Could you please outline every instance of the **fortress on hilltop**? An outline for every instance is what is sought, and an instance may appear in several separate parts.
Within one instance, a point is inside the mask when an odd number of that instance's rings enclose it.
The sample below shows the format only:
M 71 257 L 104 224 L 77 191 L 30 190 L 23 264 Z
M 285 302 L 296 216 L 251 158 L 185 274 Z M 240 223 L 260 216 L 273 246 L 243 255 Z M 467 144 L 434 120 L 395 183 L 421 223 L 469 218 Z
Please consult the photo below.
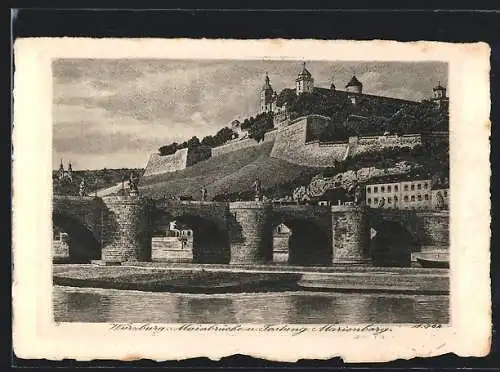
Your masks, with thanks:
M 420 102 L 390 97 L 372 95 L 363 93 L 363 83 L 354 75 L 345 85 L 343 90 L 337 89 L 333 78 L 328 88 L 316 86 L 312 75 L 304 62 L 295 80 L 295 89 L 285 88 L 279 93 L 272 88 L 270 76 L 266 73 L 259 95 L 260 99 L 256 117 L 270 115 L 272 119 L 272 127 L 257 142 L 249 133 L 249 129 L 244 127 L 245 123 L 234 119 L 228 126 L 234 133 L 232 139 L 221 145 L 210 148 L 183 148 L 169 155 L 152 154 L 145 169 L 144 177 L 181 170 L 203 160 L 241 149 L 259 146 L 261 142 L 274 142 L 270 156 L 294 164 L 312 167 L 332 167 L 337 162 L 342 161 L 357 154 L 380 151 L 385 148 L 409 148 L 447 142 L 448 138 L 447 121 L 445 126 L 419 126 L 420 121 L 424 122 L 423 114 L 412 112 L 420 108 L 438 109 L 446 113 L 449 101 L 444 87 L 439 83 L 433 90 L 433 94 L 428 100 Z M 390 128 L 407 125 L 408 120 L 415 123 L 410 131 L 402 131 Z M 385 128 L 380 124 L 390 122 L 394 127 Z

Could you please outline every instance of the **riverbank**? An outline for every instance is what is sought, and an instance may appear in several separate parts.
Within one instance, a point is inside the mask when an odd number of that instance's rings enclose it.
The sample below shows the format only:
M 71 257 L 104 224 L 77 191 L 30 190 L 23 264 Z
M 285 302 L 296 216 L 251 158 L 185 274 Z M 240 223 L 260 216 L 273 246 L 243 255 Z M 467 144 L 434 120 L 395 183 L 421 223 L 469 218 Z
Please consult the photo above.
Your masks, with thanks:
M 53 283 L 62 286 L 103 288 L 108 289 L 133 290 L 153 292 L 204 293 L 271 292 L 302 290 L 371 293 L 369 292 L 424 294 L 449 294 L 448 269 L 396 268 L 379 268 L 360 266 L 323 267 L 319 268 L 277 266 L 263 267 L 258 265 L 254 266 L 236 267 L 225 265 L 197 265 L 189 264 L 177 265 L 154 263 L 135 263 L 119 266 L 103 266 L 88 264 L 57 264 L 53 266 Z

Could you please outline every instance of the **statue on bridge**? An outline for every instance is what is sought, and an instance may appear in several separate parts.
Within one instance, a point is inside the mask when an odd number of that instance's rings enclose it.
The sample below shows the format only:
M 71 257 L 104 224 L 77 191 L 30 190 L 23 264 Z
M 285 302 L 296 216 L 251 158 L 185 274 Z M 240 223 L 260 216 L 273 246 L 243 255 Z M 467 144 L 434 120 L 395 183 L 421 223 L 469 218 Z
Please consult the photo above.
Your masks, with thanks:
M 354 205 L 358 205 L 362 203 L 363 197 L 363 191 L 361 187 L 358 183 L 357 181 L 354 181 L 347 190 L 346 195 L 346 200 L 353 203 Z
M 79 196 L 84 197 L 84 196 L 88 196 L 87 191 L 87 185 L 85 179 L 86 178 L 82 178 L 82 179 L 79 186 Z
M 256 178 L 252 186 L 254 188 L 255 196 L 255 201 L 261 201 L 262 199 L 262 187 L 261 182 L 259 178 Z
M 206 190 L 205 186 L 202 186 L 200 190 L 201 192 L 201 199 L 202 201 L 206 201 L 207 195 L 207 188 Z
M 433 207 L 436 209 L 441 210 L 445 209 L 445 204 L 443 196 L 440 191 L 438 191 L 435 196 L 434 200 L 433 201 Z
M 129 189 L 129 195 L 132 196 L 137 196 L 138 194 L 137 178 L 135 177 L 134 173 L 131 173 L 130 176 L 128 183 Z

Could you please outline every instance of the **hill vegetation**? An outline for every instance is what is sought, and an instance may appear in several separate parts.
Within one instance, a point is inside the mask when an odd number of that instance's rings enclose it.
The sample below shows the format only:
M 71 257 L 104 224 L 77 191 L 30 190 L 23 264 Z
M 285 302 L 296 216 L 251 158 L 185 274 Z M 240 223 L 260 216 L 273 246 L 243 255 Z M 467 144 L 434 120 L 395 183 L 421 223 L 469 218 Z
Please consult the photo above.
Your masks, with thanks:
M 251 193 L 252 183 L 258 177 L 261 181 L 264 189 L 270 189 L 282 183 L 294 180 L 298 184 L 309 181 L 320 169 L 298 166 L 279 159 L 271 158 L 270 154 L 274 142 L 266 142 L 259 145 L 210 158 L 185 169 L 166 174 L 152 176 L 143 178 L 139 186 L 142 193 L 153 198 L 169 198 L 184 195 L 200 200 L 200 187 L 205 186 L 208 192 L 208 199 L 223 200 L 242 198 Z
M 417 103 L 389 99 L 377 102 L 374 97 L 367 95 L 360 95 L 355 106 L 344 92 L 335 92 L 317 89 L 310 93 L 296 96 L 293 89 L 285 89 L 278 95 L 277 104 L 281 108 L 285 103 L 291 119 L 302 116 L 312 114 L 324 115 L 331 118 L 331 123 L 321 135 L 320 140 L 325 141 L 334 141 L 345 140 L 350 136 L 379 135 L 387 132 L 393 134 L 403 134 L 424 133 L 436 131 L 448 131 L 449 118 L 447 106 L 439 107 L 434 102 L 427 100 Z
M 188 168 L 170 173 L 146 177 L 141 180 L 140 189 L 143 194 L 152 198 L 169 198 L 182 196 L 199 200 L 201 195 L 200 190 L 203 185 L 207 188 L 209 200 L 226 201 L 249 200 L 253 198 L 252 182 L 257 178 L 261 180 L 265 196 L 271 199 L 277 199 L 292 195 L 294 189 L 300 186 L 308 185 L 313 177 L 318 174 L 322 174 L 326 177 L 330 177 L 348 170 L 355 170 L 365 167 L 385 168 L 395 166 L 397 162 L 405 161 L 415 164 L 415 168 L 428 174 L 438 174 L 443 177 L 447 177 L 449 167 L 448 148 L 443 146 L 434 146 L 430 143 L 425 149 L 419 145 L 413 149 L 403 148 L 387 148 L 380 152 L 357 155 L 342 162 L 336 162 L 333 167 L 323 168 L 315 168 L 296 165 L 270 156 L 274 142 L 266 142 L 253 147 L 238 150 L 202 161 Z
M 431 101 L 413 102 L 389 98 L 366 95 L 359 95 L 356 104 L 352 103 L 346 92 L 323 89 L 316 89 L 312 92 L 296 95 L 295 90 L 286 88 L 281 91 L 277 97 L 276 105 L 282 108 L 285 104 L 291 120 L 306 115 L 315 114 L 327 116 L 331 118 L 330 124 L 320 136 L 320 141 L 342 141 L 351 136 L 378 135 L 385 133 L 396 134 L 405 134 L 424 133 L 436 131 L 448 131 L 449 118 L 447 105 L 440 107 Z M 160 147 L 158 152 L 162 155 L 170 155 L 183 148 L 194 148 L 202 146 L 211 148 L 220 146 L 233 139 L 237 138 L 238 134 L 228 127 L 224 127 L 215 134 L 204 137 L 201 141 L 195 136 L 180 144 L 174 143 Z M 259 142 L 263 140 L 265 133 L 274 128 L 272 112 L 268 112 L 244 119 L 240 129 L 248 131 L 248 136 Z

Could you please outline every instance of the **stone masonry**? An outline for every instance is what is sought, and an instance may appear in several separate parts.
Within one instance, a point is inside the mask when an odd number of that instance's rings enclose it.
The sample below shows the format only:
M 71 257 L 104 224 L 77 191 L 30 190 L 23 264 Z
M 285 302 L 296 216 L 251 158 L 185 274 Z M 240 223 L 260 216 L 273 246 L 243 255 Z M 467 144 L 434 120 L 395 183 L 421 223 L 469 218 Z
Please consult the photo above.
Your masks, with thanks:
M 212 263 L 251 264 L 272 262 L 273 254 L 273 228 L 280 221 L 286 221 L 293 216 L 292 234 L 304 235 L 300 241 L 308 242 L 308 229 L 301 229 L 302 225 L 314 224 L 318 232 L 322 231 L 330 240 L 330 259 L 325 258 L 316 264 L 326 266 L 342 263 L 369 263 L 370 255 L 370 229 L 375 228 L 386 220 L 396 223 L 414 237 L 422 250 L 435 247 L 446 249 L 449 245 L 449 230 L 448 212 L 429 210 L 425 211 L 375 210 L 360 206 L 333 206 L 329 209 L 316 206 L 298 205 L 279 206 L 266 202 L 253 201 L 229 203 L 168 201 L 165 205 L 158 203 L 171 212 L 173 218 L 181 215 L 183 209 L 190 215 L 199 216 L 200 221 L 211 219 L 222 237 L 227 241 L 230 258 L 217 254 Z M 54 197 L 53 210 L 59 221 L 67 216 L 81 224 L 81 229 L 89 231 L 98 243 L 101 260 L 105 262 L 151 261 L 151 217 L 148 203 L 142 197 L 118 196 L 110 196 L 102 198 L 68 198 Z M 73 259 L 85 259 L 80 256 Z
M 369 245 L 369 225 L 368 225 L 365 211 L 363 207 L 353 206 L 332 206 L 332 232 L 333 240 L 332 244 L 333 248 L 333 263 L 349 263 L 354 264 L 367 263 L 369 260 L 368 243 Z
M 230 264 L 241 264 L 264 263 L 271 261 L 273 254 L 273 236 L 271 219 L 272 217 L 272 205 L 269 203 L 255 201 L 253 202 L 236 202 L 230 204 L 230 214 L 234 220 L 232 225 L 230 247 L 231 251 Z
M 106 262 L 151 261 L 150 240 L 148 235 L 147 216 L 147 210 L 144 202 L 140 197 L 120 196 L 111 196 L 103 198 L 104 203 L 106 207 L 103 214 L 102 261 Z

